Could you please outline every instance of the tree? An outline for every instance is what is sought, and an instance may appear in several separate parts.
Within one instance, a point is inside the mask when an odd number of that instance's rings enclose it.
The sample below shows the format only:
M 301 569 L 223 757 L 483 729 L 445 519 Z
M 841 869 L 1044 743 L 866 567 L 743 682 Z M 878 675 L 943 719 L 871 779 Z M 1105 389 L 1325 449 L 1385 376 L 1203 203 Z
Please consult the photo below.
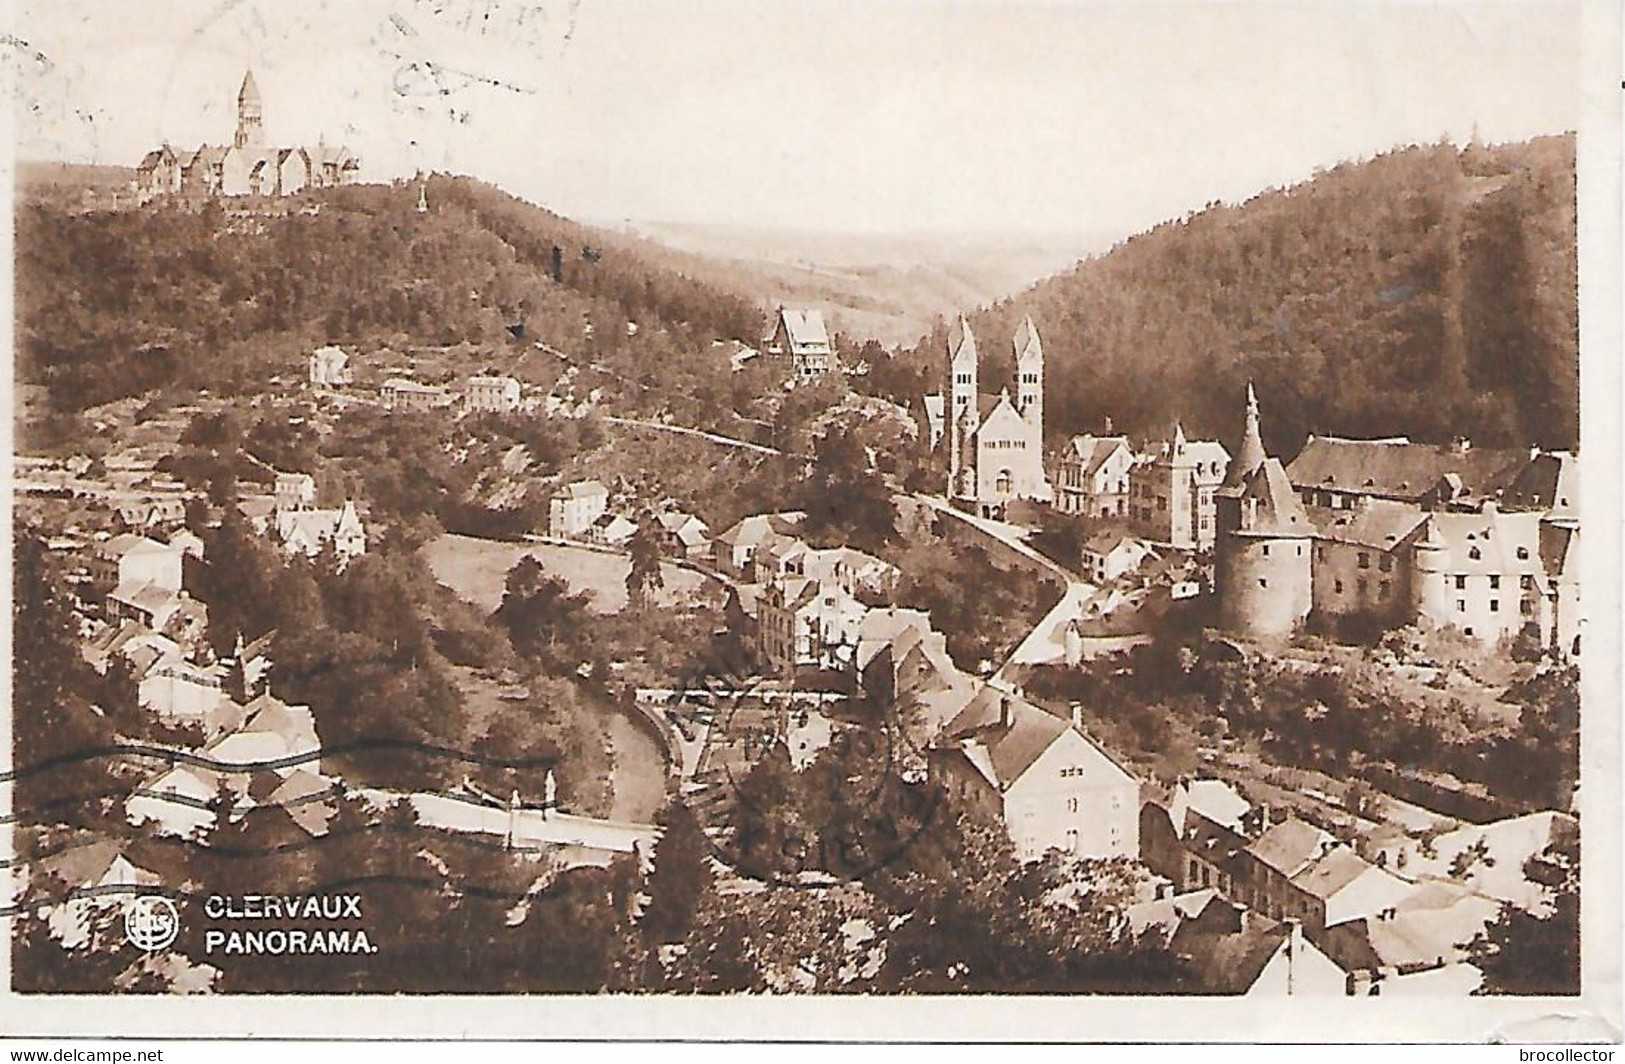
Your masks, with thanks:
M 662 832 L 654 854 L 655 865 L 645 888 L 651 899 L 640 920 L 640 927 L 646 940 L 658 944 L 682 941 L 692 928 L 700 900 L 713 885 L 708 846 L 694 815 L 682 801 L 671 801 L 661 813 L 659 822 Z
M 1579 865 L 1578 834 L 1559 839 L 1525 865 L 1525 874 L 1535 881 L 1553 881 L 1550 910 L 1539 915 L 1506 903 L 1497 917 L 1467 946 L 1471 962 L 1485 974 L 1479 994 L 1532 995 L 1575 995 L 1581 991 Z
M 78 652 L 76 624 L 68 595 L 49 563 L 46 549 L 32 529 L 14 522 L 14 553 L 12 688 L 14 763 L 25 772 L 17 779 L 19 814 L 27 818 L 31 809 L 51 798 L 77 797 L 101 792 L 108 783 L 106 761 L 84 757 L 112 742 L 110 722 L 92 710 L 90 703 L 96 678 Z M 62 817 L 75 818 L 82 812 L 76 804 L 63 809 Z M 38 772 L 25 771 L 35 765 L 44 767 Z
M 661 526 L 652 514 L 645 512 L 640 518 L 629 544 L 630 568 L 626 578 L 626 586 L 630 603 L 633 609 L 640 612 L 648 606 L 650 591 L 664 587 L 664 579 L 661 567 Z

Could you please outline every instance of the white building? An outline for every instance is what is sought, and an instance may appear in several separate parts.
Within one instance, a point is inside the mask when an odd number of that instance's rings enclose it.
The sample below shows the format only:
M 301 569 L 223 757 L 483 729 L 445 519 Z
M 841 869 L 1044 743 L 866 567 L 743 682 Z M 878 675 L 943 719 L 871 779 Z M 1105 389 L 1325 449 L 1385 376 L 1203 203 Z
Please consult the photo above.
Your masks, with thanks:
M 998 817 L 1005 824 L 1022 861 L 1038 860 L 1052 849 L 1074 857 L 1106 858 L 1138 856 L 1139 781 L 1083 733 L 1078 713 L 1068 722 L 1016 695 L 990 686 L 984 686 L 948 725 L 928 755 L 931 773 L 948 791 Z
M 587 535 L 594 524 L 607 510 L 608 492 L 604 485 L 594 480 L 573 482 L 554 493 L 550 500 L 549 523 L 549 535 L 562 538 L 581 538 Z
M 340 347 L 329 345 L 315 349 L 308 357 L 309 384 L 319 387 L 341 387 L 351 383 L 351 372 L 349 368 L 349 357 Z
M 285 553 L 316 557 L 329 543 L 342 561 L 366 554 L 366 532 L 352 502 L 346 501 L 342 508 L 334 509 L 279 510 L 275 515 L 275 529 Z
M 467 409 L 472 412 L 510 413 L 519 408 L 521 393 L 520 383 L 512 376 L 473 376 L 467 380 L 465 399 Z

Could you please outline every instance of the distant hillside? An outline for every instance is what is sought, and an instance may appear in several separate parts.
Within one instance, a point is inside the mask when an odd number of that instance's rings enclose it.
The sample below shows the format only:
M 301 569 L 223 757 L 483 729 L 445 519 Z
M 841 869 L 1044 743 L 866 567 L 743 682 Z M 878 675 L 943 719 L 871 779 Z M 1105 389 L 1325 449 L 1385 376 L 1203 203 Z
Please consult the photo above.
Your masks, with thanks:
M 1183 220 L 1171 221 L 971 317 L 982 351 L 1005 354 L 1020 314 L 1030 312 L 1040 327 L 1048 359 L 1049 428 L 1052 435 L 1097 429 L 1108 415 L 1120 431 L 1160 434 L 1177 416 L 1191 433 L 1231 440 L 1238 434 L 1244 383 L 1256 381 L 1263 405 L 1267 447 L 1290 456 L 1308 433 L 1401 434 L 1437 441 L 1464 434 L 1482 443 L 1574 447 L 1579 433 L 1574 137 L 1554 136 L 1516 145 L 1459 150 L 1448 145 L 1405 148 L 1362 163 L 1342 164 L 1295 188 L 1265 192 L 1240 205 L 1214 205 Z M 894 391 L 911 385 L 909 370 L 935 383 L 945 336 L 940 326 L 886 374 Z M 996 389 L 1010 371 L 1002 361 L 982 379 Z
M 260 390 L 272 373 L 302 373 L 303 356 L 315 343 L 340 342 L 365 348 L 468 345 L 468 371 L 512 365 L 540 342 L 563 352 L 611 393 L 628 392 L 627 410 L 693 417 L 715 414 L 717 390 L 729 387 L 726 362 L 710 345 L 717 338 L 760 336 L 766 322 L 759 307 L 662 266 L 631 240 L 583 227 L 470 179 L 434 178 L 428 184 L 429 212 L 418 214 L 416 185 L 348 187 L 278 201 L 156 205 L 139 210 L 78 213 L 46 203 L 23 204 L 16 216 L 17 374 L 21 382 L 44 385 L 53 408 L 66 413 L 156 388 L 208 388 L 218 394 Z
M 625 230 L 694 256 L 680 268 L 718 287 L 749 296 L 771 308 L 779 304 L 822 308 L 832 328 L 860 344 L 867 338 L 891 347 L 910 343 L 937 320 L 965 307 L 990 303 L 1073 264 L 1110 243 L 1109 236 L 1032 237 L 995 234 L 850 234 L 743 229 L 729 226 L 646 222 L 627 225 Z

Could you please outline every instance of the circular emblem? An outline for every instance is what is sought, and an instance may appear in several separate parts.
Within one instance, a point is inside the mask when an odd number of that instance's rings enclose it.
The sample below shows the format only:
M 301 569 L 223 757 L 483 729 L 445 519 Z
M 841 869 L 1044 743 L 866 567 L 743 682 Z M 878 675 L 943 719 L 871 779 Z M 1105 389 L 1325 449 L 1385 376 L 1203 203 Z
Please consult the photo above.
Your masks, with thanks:
M 173 943 L 178 935 L 180 922 L 177 908 L 169 898 L 158 895 L 143 895 L 134 899 L 126 910 L 124 921 L 127 941 L 144 951 L 153 952 L 165 949 Z

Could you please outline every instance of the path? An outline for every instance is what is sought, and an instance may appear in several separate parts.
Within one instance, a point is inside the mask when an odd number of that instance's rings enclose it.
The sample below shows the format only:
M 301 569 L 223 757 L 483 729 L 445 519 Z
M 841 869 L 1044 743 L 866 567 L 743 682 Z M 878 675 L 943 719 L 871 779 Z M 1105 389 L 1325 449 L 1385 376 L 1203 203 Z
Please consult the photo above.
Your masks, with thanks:
M 647 429 L 695 437 L 723 445 L 767 455 L 779 456 L 783 453 L 778 449 L 718 434 L 686 427 L 661 423 L 603 415 L 602 420 L 608 423 L 621 426 Z

